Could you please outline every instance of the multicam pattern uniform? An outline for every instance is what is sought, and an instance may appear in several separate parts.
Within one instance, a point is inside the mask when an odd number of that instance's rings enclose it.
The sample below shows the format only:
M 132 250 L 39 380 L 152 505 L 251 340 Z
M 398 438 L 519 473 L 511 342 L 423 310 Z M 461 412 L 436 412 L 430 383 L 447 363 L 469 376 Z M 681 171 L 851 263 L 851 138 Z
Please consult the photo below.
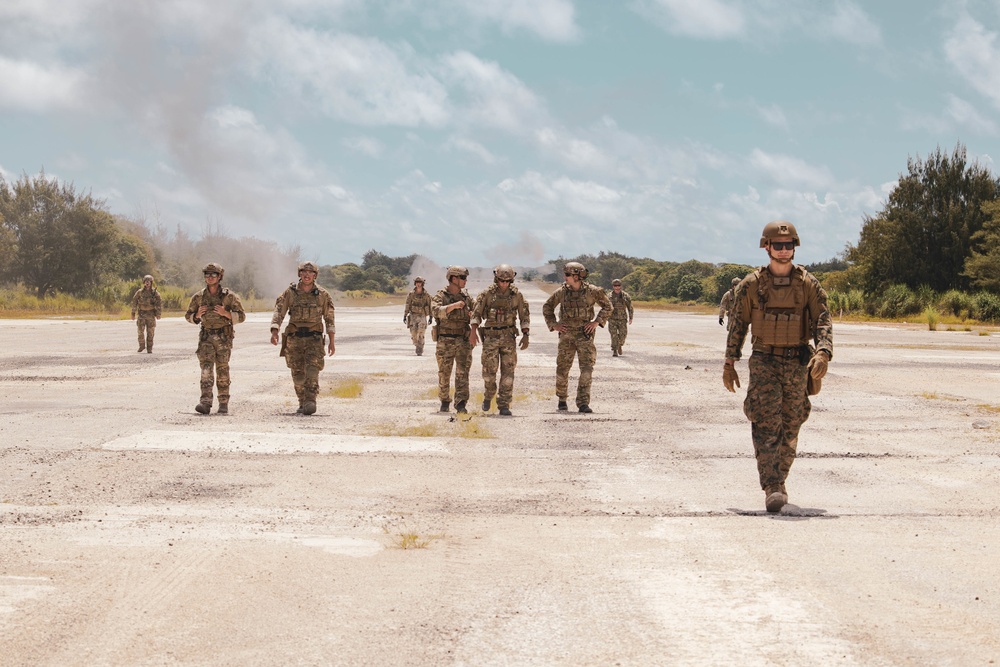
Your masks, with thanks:
M 603 327 L 613 310 L 613 305 L 604 290 L 587 282 L 583 282 L 580 290 L 572 290 L 566 283 L 548 298 L 543 307 L 543 316 L 549 329 L 554 329 L 557 324 L 565 324 L 569 329 L 559 335 L 556 376 L 556 393 L 559 401 L 565 401 L 568 395 L 568 380 L 574 357 L 578 356 L 580 373 L 576 398 L 576 406 L 589 405 L 593 369 L 596 362 L 596 347 L 593 334 L 586 334 L 583 326 L 594 319 L 595 304 L 601 308 L 597 315 L 597 323 Z M 559 316 L 557 322 L 555 310 L 559 306 Z
M 144 287 L 137 290 L 132 299 L 131 317 L 136 319 L 138 334 L 138 340 L 140 351 L 144 349 L 152 351 L 156 320 L 162 314 L 162 299 L 155 287 L 148 290 Z
M 450 401 L 450 381 L 453 367 L 455 371 L 455 392 L 454 399 L 456 403 L 468 400 L 470 394 L 469 383 L 469 376 L 472 360 L 472 350 L 469 340 L 471 314 L 476 306 L 472 298 L 464 288 L 458 294 L 451 294 L 446 288 L 438 291 L 432 299 L 432 311 L 437 321 L 436 359 L 438 364 L 439 398 L 442 403 Z M 458 308 L 445 314 L 444 307 L 460 301 L 466 302 L 466 308 Z
M 632 300 L 629 294 L 624 290 L 616 294 L 613 289 L 609 295 L 613 310 L 608 320 L 608 327 L 611 339 L 612 349 L 620 352 L 627 337 L 628 322 L 633 319 L 633 312 Z
M 502 292 L 495 282 L 477 297 L 472 322 L 479 325 L 478 332 L 482 340 L 481 360 L 484 383 L 484 400 L 491 400 L 496 395 L 498 408 L 509 408 L 512 401 L 514 374 L 517 363 L 517 339 L 518 329 L 527 330 L 530 326 L 529 306 L 523 296 L 515 286 L 509 285 L 506 292 Z M 497 382 L 498 369 L 500 373 L 499 390 Z
M 276 300 L 270 328 L 279 329 L 287 313 L 289 320 L 282 345 L 282 354 L 290 371 L 300 406 L 308 402 L 315 402 L 319 391 L 319 373 L 325 367 L 324 326 L 328 335 L 335 335 L 335 309 L 329 292 L 316 284 L 312 289 L 304 292 L 297 289 L 297 283 L 292 283 Z
M 185 317 L 190 323 L 201 324 L 197 353 L 201 369 L 201 402 L 208 405 L 212 403 L 213 384 L 217 386 L 219 405 L 228 404 L 230 396 L 230 372 L 229 365 L 234 335 L 234 324 L 244 322 L 246 317 L 239 295 L 222 286 L 214 296 L 207 287 L 192 296 Z M 222 305 L 233 316 L 231 321 L 214 312 L 215 305 Z M 200 320 L 196 318 L 197 311 L 202 304 L 208 308 Z
M 719 313 L 718 317 L 721 321 L 725 317 L 730 327 L 732 326 L 733 317 L 732 316 L 732 310 L 736 303 L 735 290 L 735 286 L 726 291 L 720 302 Z
M 404 313 L 412 341 L 415 346 L 417 354 L 422 354 L 425 341 L 425 333 L 428 320 L 431 316 L 431 296 L 425 290 L 419 294 L 414 290 L 407 295 Z
M 833 358 L 832 322 L 827 303 L 827 294 L 818 281 L 802 267 L 795 265 L 790 278 L 773 277 L 766 266 L 747 276 L 736 289 L 735 300 L 727 342 L 726 358 L 739 359 L 747 332 L 751 328 L 753 352 L 749 361 L 750 380 L 743 410 L 752 425 L 752 435 L 761 488 L 783 486 L 796 455 L 799 428 L 809 417 L 811 405 L 807 392 L 808 369 L 806 365 L 813 352 L 810 341 Z

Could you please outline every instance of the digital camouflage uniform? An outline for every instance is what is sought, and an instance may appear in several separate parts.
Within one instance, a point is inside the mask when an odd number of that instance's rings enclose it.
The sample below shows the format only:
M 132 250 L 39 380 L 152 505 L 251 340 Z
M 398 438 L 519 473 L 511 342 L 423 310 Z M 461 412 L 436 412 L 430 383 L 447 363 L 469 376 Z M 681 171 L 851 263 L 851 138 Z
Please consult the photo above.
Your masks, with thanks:
M 479 326 L 477 330 L 482 342 L 481 362 L 484 385 L 484 406 L 496 396 L 498 409 L 509 408 L 512 400 L 515 368 L 517 364 L 517 342 L 518 328 L 526 332 L 530 326 L 529 306 L 523 296 L 513 284 L 503 293 L 495 282 L 478 296 L 472 318 L 472 323 Z M 498 369 L 500 374 L 499 388 L 497 382 Z
M 155 287 L 148 289 L 144 287 L 136 291 L 132 299 L 131 317 L 136 320 L 139 348 L 139 352 L 145 351 L 152 353 L 155 329 L 157 319 L 161 317 L 162 311 L 162 299 Z
M 431 295 L 425 290 L 418 294 L 415 289 L 408 294 L 404 310 L 404 319 L 411 334 L 411 338 L 416 350 L 416 355 L 422 355 L 425 342 L 425 334 L 428 321 L 431 316 Z
M 325 365 L 325 351 L 324 326 L 327 335 L 333 336 L 335 332 L 335 310 L 330 293 L 318 285 L 307 291 L 299 291 L 297 282 L 292 284 L 277 298 L 270 326 L 273 332 L 279 329 L 287 313 L 289 320 L 283 336 L 281 352 L 291 373 L 300 408 L 307 403 L 315 404 L 319 390 L 319 374 Z
M 594 320 L 595 306 L 600 306 L 596 321 L 602 328 L 613 311 L 613 305 L 603 289 L 584 281 L 579 290 L 573 290 L 565 283 L 548 298 L 543 307 L 543 314 L 547 327 L 552 330 L 559 324 L 565 324 L 569 330 L 559 334 L 556 375 L 556 393 L 559 401 L 566 401 L 568 394 L 568 380 L 574 357 L 578 357 L 579 375 L 576 402 L 577 407 L 589 405 L 593 369 L 596 362 L 596 347 L 593 334 L 584 332 L 584 325 Z M 560 307 L 557 321 L 555 307 Z
M 432 298 L 432 312 L 437 322 L 436 358 L 438 365 L 439 399 L 444 404 L 450 402 L 450 381 L 453 367 L 455 376 L 455 390 L 454 399 L 456 403 L 467 401 L 470 395 L 469 376 L 472 360 L 472 350 L 469 340 L 471 314 L 475 306 L 472 298 L 464 288 L 454 295 L 445 288 L 438 291 Z M 442 308 L 460 301 L 466 302 L 466 308 L 458 308 L 446 314 Z
M 620 355 L 627 337 L 628 323 L 633 317 L 634 312 L 631 297 L 624 289 L 618 294 L 612 289 L 609 296 L 613 309 L 608 320 L 608 327 L 611 339 L 612 351 Z
M 219 406 L 228 405 L 230 394 L 230 372 L 229 365 L 234 335 L 234 324 L 244 322 L 246 317 L 242 304 L 238 295 L 227 288 L 220 286 L 216 294 L 212 294 L 207 287 L 192 296 L 185 317 L 189 322 L 201 325 L 197 354 L 201 369 L 201 403 L 210 406 L 213 400 L 213 385 L 217 386 Z M 215 305 L 221 305 L 234 316 L 231 321 L 214 312 Z M 200 320 L 195 315 L 202 304 L 208 308 Z
M 778 487 L 785 493 L 784 484 L 796 455 L 799 428 L 809 417 L 811 406 L 807 391 L 808 372 L 807 364 L 813 353 L 810 343 L 815 343 L 816 351 L 824 351 L 833 358 L 832 321 L 827 305 L 827 295 L 817 279 L 800 266 L 794 264 L 791 275 L 784 278 L 773 276 L 766 265 L 747 276 L 736 289 L 736 299 L 727 341 L 726 359 L 741 358 L 743 344 L 749 327 L 753 352 L 749 360 L 749 384 L 743 410 L 752 425 L 752 435 L 761 488 L 765 490 Z

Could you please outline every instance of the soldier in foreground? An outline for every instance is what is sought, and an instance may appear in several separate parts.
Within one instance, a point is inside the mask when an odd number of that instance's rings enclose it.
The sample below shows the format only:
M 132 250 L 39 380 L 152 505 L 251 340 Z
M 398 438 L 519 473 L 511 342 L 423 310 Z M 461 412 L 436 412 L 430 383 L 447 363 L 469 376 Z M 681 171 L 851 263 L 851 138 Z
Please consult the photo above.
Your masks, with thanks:
M 213 385 L 217 385 L 218 395 L 218 414 L 228 414 L 230 380 L 229 363 L 234 335 L 234 324 L 243 322 L 246 317 L 241 301 L 237 294 L 220 285 L 225 271 L 218 263 L 210 263 L 203 268 L 206 287 L 192 296 L 185 317 L 190 322 L 201 325 L 197 355 L 201 368 L 201 399 L 194 409 L 201 414 L 209 414 L 213 403 Z
M 740 278 L 732 278 L 730 289 L 725 292 L 720 302 L 719 311 L 719 326 L 724 325 L 727 319 L 731 327 L 732 321 L 732 311 L 736 300 L 735 291 L 740 282 Z
M 335 327 L 334 306 L 329 292 L 317 284 L 318 266 L 312 262 L 304 262 L 298 265 L 299 282 L 293 283 L 277 298 L 270 326 L 272 346 L 279 343 L 279 330 L 286 314 L 290 320 L 281 339 L 281 352 L 291 373 L 299 403 L 298 414 L 311 415 L 316 412 L 319 387 L 319 373 L 325 366 L 324 343 L 324 327 L 329 340 L 326 351 L 332 357 L 335 352 Z
M 418 275 L 414 280 L 414 289 L 408 294 L 405 305 L 403 320 L 411 334 L 411 338 L 418 356 L 422 355 L 425 341 L 425 333 L 427 325 L 433 321 L 431 314 L 431 296 L 425 292 L 425 279 Z
M 527 349 L 529 342 L 530 314 L 528 304 L 517 288 L 512 284 L 516 273 L 511 265 L 501 264 L 494 268 L 494 283 L 477 297 L 471 323 L 470 344 L 475 346 L 477 333 L 483 344 L 481 358 L 484 383 L 483 411 L 489 411 L 494 395 L 496 396 L 499 415 L 511 416 L 510 406 L 513 393 L 514 374 L 517 362 L 517 336 L 518 322 L 523 335 L 520 346 L 522 350 Z M 499 368 L 500 375 L 499 390 L 496 377 Z
M 432 299 L 432 312 L 437 320 L 432 336 L 436 342 L 436 358 L 438 365 L 440 412 L 449 412 L 451 398 L 450 383 L 453 367 L 455 376 L 455 392 L 454 396 L 456 412 L 467 413 L 466 404 L 470 394 L 469 380 L 472 358 L 472 349 L 477 341 L 471 334 L 470 320 L 475 304 L 465 288 L 469 272 L 463 266 L 451 266 L 446 271 L 447 286 L 436 293 Z
M 788 501 L 785 482 L 796 454 L 799 429 L 809 416 L 811 408 L 809 395 L 817 393 L 832 356 L 832 321 L 827 305 L 827 295 L 816 278 L 802 267 L 792 263 L 795 248 L 801 242 L 794 225 L 785 221 L 773 221 L 765 226 L 759 243 L 770 258 L 769 264 L 756 270 L 740 283 L 729 329 L 723 373 L 724 386 L 732 393 L 740 384 L 734 363 L 741 357 L 743 345 L 749 326 L 753 351 L 749 360 L 750 381 L 743 411 L 751 422 L 753 442 L 761 486 L 765 494 L 765 506 L 768 512 L 778 512 Z
M 557 331 L 559 335 L 556 375 L 557 410 L 567 410 L 568 380 L 574 357 L 578 357 L 580 372 L 576 397 L 576 404 L 580 413 L 592 413 L 590 406 L 592 373 L 596 360 L 596 346 L 594 342 L 594 333 L 598 326 L 603 327 L 613 310 L 612 304 L 603 289 L 585 282 L 588 272 L 582 263 L 570 262 L 564 266 L 565 283 L 548 298 L 543 307 L 543 316 L 550 331 Z M 595 305 L 600 305 L 600 310 L 595 317 Z M 555 310 L 559 306 L 559 315 L 557 321 Z
M 628 326 L 632 324 L 634 312 L 630 295 L 623 290 L 621 279 L 613 279 L 612 284 L 612 291 L 610 298 L 613 308 L 608 323 L 608 327 L 611 338 L 613 356 L 623 356 L 622 347 L 627 337 Z
M 134 295 L 132 300 L 131 319 L 136 320 L 138 333 L 139 353 L 143 352 L 152 353 L 156 321 L 161 318 L 162 310 L 162 299 L 155 287 L 152 274 L 143 277 L 143 287 L 137 290 Z

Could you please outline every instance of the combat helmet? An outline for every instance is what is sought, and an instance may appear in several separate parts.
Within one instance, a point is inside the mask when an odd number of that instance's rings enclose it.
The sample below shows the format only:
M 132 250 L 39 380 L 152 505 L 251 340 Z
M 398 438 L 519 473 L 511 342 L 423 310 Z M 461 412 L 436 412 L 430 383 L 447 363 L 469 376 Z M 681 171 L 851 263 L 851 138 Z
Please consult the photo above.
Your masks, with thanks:
M 211 262 L 203 268 L 203 274 L 213 273 L 218 273 L 220 281 L 221 281 L 224 275 L 224 271 L 223 267 L 219 264 L 215 262 Z
M 741 282 L 739 278 L 735 277 L 731 280 L 731 287 L 735 287 Z
M 623 282 L 619 279 L 613 279 L 611 285 L 612 283 L 612 287 L 617 286 L 621 286 Z
M 304 261 L 298 265 L 298 272 L 305 271 L 309 271 L 317 274 L 319 273 L 318 266 L 314 263 L 310 261 Z
M 582 279 L 586 279 L 588 275 L 588 271 L 582 263 L 571 261 L 564 266 L 564 274 L 578 276 Z
M 500 264 L 494 268 L 495 283 L 501 280 L 513 282 L 516 272 L 513 267 L 507 264 Z
M 446 279 L 450 282 L 451 277 L 459 277 L 467 280 L 469 273 L 468 269 L 463 266 L 454 265 L 448 267 L 446 274 Z
M 421 276 L 416 276 L 414 279 L 414 285 L 418 284 L 424 284 L 426 283 L 425 279 Z
M 768 247 L 770 240 L 780 237 L 787 236 L 792 238 L 795 246 L 800 246 L 800 240 L 794 225 L 788 221 L 780 220 L 767 223 L 763 229 L 760 241 L 760 248 Z
M 143 277 L 143 281 L 144 283 L 148 281 L 153 284 L 154 280 L 154 279 L 152 275 L 147 274 Z

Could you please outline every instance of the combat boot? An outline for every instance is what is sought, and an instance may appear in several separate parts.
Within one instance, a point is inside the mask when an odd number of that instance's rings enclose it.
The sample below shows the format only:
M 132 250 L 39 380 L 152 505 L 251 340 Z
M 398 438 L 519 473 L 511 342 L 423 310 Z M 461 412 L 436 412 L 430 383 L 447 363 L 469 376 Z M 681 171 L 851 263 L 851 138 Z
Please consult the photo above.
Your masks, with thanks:
M 492 402 L 492 398 L 485 398 L 483 402 L 482 407 L 483 411 L 486 412 L 490 410 Z
M 301 414 L 306 415 L 311 415 L 315 413 L 317 409 L 317 405 L 315 401 L 305 401 L 302 405 L 301 410 Z
M 445 413 L 449 412 L 450 406 L 450 401 L 442 401 L 440 407 L 439 412 L 443 412 Z
M 151 347 L 150 347 L 145 351 L 150 354 L 153 352 L 153 351 Z
M 141 353 L 145 351 L 145 346 L 141 346 L 143 347 L 139 347 L 138 352 L 139 353 Z
M 217 413 L 220 414 L 228 414 L 228 404 L 226 403 L 220 403 L 218 406 Z
M 578 407 L 579 412 L 582 413 L 592 413 L 593 411 L 589 406 L 588 404 L 583 404 Z
M 466 400 L 456 401 L 456 412 L 464 414 L 467 413 L 466 404 Z
M 782 508 L 788 501 L 787 495 L 784 491 L 783 485 L 770 485 L 765 490 L 765 504 L 766 510 L 770 513 L 775 513 L 780 512 Z
M 567 411 L 568 409 L 567 402 L 564 400 L 558 400 L 557 410 L 562 411 Z
M 613 348 L 613 357 L 615 357 L 619 356 L 618 351 L 616 348 Z
M 195 407 L 195 411 L 201 414 L 210 414 L 212 406 L 211 402 L 205 402 L 203 401 L 198 403 Z
M 504 407 L 499 407 L 498 413 L 502 416 L 512 416 L 512 414 L 508 406 L 502 406 Z

